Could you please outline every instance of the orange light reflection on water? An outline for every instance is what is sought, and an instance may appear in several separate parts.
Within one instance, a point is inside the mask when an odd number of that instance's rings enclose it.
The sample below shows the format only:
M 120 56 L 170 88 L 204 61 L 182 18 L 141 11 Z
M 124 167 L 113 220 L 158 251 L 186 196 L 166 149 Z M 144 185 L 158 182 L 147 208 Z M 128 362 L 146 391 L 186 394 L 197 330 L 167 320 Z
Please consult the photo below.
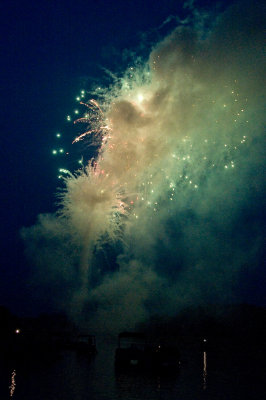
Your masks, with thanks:
M 12 372 L 11 377 L 11 385 L 9 386 L 10 392 L 10 398 L 12 398 L 14 394 L 16 386 L 16 382 L 15 378 L 16 376 L 16 372 L 15 368 Z

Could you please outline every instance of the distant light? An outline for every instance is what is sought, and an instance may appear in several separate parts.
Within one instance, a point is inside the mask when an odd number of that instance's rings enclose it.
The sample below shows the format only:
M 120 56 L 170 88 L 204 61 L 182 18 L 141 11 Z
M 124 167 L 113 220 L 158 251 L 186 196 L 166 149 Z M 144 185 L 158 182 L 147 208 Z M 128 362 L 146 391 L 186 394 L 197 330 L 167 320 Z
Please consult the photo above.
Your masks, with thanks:
M 52 150 L 52 154 L 56 155 L 57 154 L 57 150 Z
M 59 150 L 60 153 L 63 153 L 64 151 L 61 147 Z
M 59 134 L 58 132 L 56 135 L 57 138 L 60 138 L 61 136 L 60 132 Z
M 15 332 L 16 334 L 20 334 L 21 332 L 21 330 L 20 329 L 16 329 Z
M 76 96 L 76 100 L 79 101 L 82 99 L 78 96 L 77 98 Z
M 79 110 L 76 109 L 74 112 L 75 114 L 79 114 Z
M 71 121 L 71 116 L 69 115 L 66 117 L 67 121 Z
M 81 90 L 81 94 L 85 94 L 85 90 Z

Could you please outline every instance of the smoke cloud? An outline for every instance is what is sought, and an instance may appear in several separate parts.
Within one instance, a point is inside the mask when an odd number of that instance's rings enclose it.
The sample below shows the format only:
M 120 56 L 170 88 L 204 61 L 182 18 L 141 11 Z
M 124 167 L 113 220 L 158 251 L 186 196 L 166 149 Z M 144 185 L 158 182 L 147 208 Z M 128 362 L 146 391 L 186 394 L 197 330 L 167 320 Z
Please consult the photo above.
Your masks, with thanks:
M 43 288 L 43 295 L 49 291 L 55 305 L 69 311 L 72 316 L 98 331 L 116 331 L 132 328 L 152 314 L 173 315 L 184 307 L 195 304 L 233 301 L 238 299 L 237 283 L 247 265 L 255 269 L 259 266 L 263 242 L 263 222 L 260 215 L 263 199 L 264 156 L 263 152 L 264 98 L 263 8 L 258 2 L 248 3 L 242 2 L 229 8 L 221 15 L 212 20 L 211 29 L 203 29 L 204 20 L 197 11 L 192 20 L 180 23 L 172 33 L 153 48 L 147 62 L 132 66 L 99 101 L 104 115 L 104 125 L 99 154 L 96 162 L 65 178 L 65 189 L 60 195 L 60 207 L 57 215 L 40 215 L 36 225 L 22 230 L 27 253 L 35 267 L 33 281 Z

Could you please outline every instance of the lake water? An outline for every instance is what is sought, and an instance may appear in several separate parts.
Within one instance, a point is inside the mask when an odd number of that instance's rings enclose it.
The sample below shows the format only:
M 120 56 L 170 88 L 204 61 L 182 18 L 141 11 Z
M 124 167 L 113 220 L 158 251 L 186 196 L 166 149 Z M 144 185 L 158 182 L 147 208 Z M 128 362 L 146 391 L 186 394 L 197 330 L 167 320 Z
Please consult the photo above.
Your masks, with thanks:
M 262 361 L 258 362 L 255 357 L 246 356 L 243 352 L 238 354 L 227 350 L 215 354 L 215 352 L 186 349 L 180 349 L 182 363 L 179 371 L 172 373 L 152 373 L 148 371 L 142 371 L 116 372 L 114 365 L 114 355 L 116 343 L 109 340 L 102 339 L 98 344 L 98 354 L 92 359 L 82 356 L 78 356 L 75 352 L 67 351 L 63 352 L 60 357 L 50 361 L 38 361 L 37 357 L 33 360 L 17 363 L 13 361 L 5 362 L 1 359 L 0 394 L 0 399 L 25 400 L 142 400 L 184 400 L 188 399 L 195 400 L 207 399 L 222 400 L 266 400 L 266 395 L 265 387 L 266 377 L 263 370 Z

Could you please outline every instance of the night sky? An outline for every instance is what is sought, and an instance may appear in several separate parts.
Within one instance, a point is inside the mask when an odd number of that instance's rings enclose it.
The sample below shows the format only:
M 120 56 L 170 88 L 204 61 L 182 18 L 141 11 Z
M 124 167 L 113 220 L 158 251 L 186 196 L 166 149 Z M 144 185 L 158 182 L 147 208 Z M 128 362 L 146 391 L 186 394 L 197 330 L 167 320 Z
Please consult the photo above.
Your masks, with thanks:
M 71 310 L 71 298 L 83 303 L 83 312 L 92 313 L 97 323 L 111 311 L 98 299 L 108 297 L 107 304 L 112 300 L 112 290 L 119 292 L 121 287 L 136 283 L 136 293 L 145 293 L 142 304 L 132 301 L 136 312 L 133 321 L 144 318 L 160 306 L 163 291 L 178 302 L 173 293 L 183 287 L 181 297 L 187 299 L 186 306 L 199 301 L 200 294 L 194 295 L 193 282 L 206 274 L 200 260 L 197 264 L 198 272 L 188 281 L 189 270 L 195 264 L 196 254 L 201 261 L 220 252 L 220 257 L 213 257 L 210 263 L 231 264 L 236 270 L 221 283 L 223 270 L 208 267 L 203 285 L 221 286 L 203 301 L 245 302 L 266 306 L 263 237 L 265 217 L 264 210 L 262 135 L 263 120 L 261 111 L 255 112 L 256 104 L 263 103 L 262 92 L 258 92 L 259 100 L 254 89 L 261 86 L 262 77 L 256 78 L 262 70 L 260 24 L 255 17 L 249 31 L 249 10 L 238 24 L 226 26 L 231 17 L 226 17 L 206 47 L 181 34 L 171 39 L 173 44 L 183 40 L 184 46 L 174 48 L 166 41 L 158 45 L 178 24 L 177 16 L 183 21 L 192 13 L 195 19 L 199 13 L 206 16 L 204 28 L 195 22 L 194 31 L 200 32 L 202 42 L 206 39 L 211 23 L 231 2 L 215 6 L 213 2 L 198 2 L 183 10 L 181 1 L 86 1 L 39 1 L 35 2 L 3 1 L 1 7 L 1 170 L 1 268 L 0 303 L 17 313 L 27 314 L 64 309 L 63 303 Z M 98 85 L 109 86 L 111 79 L 105 69 L 119 76 L 139 57 L 147 61 L 152 50 L 151 60 L 157 55 L 168 60 L 161 68 L 156 80 L 166 79 L 174 68 L 182 70 L 184 75 L 191 69 L 185 54 L 193 54 L 198 51 L 201 66 L 192 73 L 195 84 L 209 85 L 213 93 L 219 93 L 221 84 L 214 81 L 215 73 L 222 83 L 232 81 L 244 60 L 242 83 L 249 77 L 250 85 L 245 82 L 243 91 L 255 99 L 250 107 L 250 115 L 256 115 L 256 127 L 251 119 L 252 143 L 240 154 L 238 165 L 244 166 L 246 160 L 255 167 L 251 170 L 245 169 L 236 185 L 232 183 L 235 178 L 228 178 L 228 192 L 225 196 L 226 180 L 219 171 L 207 180 L 200 168 L 193 168 L 193 175 L 205 188 L 207 200 L 184 192 L 178 206 L 170 209 L 162 195 L 157 197 L 166 211 L 154 222 L 149 222 L 148 216 L 143 228 L 133 228 L 131 222 L 124 228 L 129 238 L 127 245 L 117 239 L 114 245 L 104 241 L 105 231 L 98 232 L 103 242 L 103 249 L 95 250 L 92 240 L 85 250 L 94 254 L 92 279 L 89 284 L 93 292 L 92 297 L 76 297 L 78 288 L 88 284 L 83 282 L 73 255 L 76 251 L 83 257 L 92 258 L 75 245 L 77 238 L 72 225 L 70 233 L 59 234 L 55 228 L 51 229 L 57 236 L 54 243 L 48 243 L 47 232 L 41 233 L 40 222 L 36 224 L 38 214 L 55 213 L 57 187 L 64 187 L 58 176 L 60 167 L 73 171 L 79 167 L 78 161 L 83 155 L 85 162 L 94 155 L 97 144 L 86 148 L 86 141 L 76 145 L 71 144 L 78 132 L 82 133 L 83 126 L 77 127 L 66 121 L 66 115 L 72 114 L 77 104 L 75 99 L 82 89 L 87 92 Z M 122 101 L 110 113 L 118 132 L 120 127 L 130 132 L 137 127 L 137 115 Z M 67 271 L 67 261 L 58 261 L 58 246 L 64 251 L 59 241 L 71 243 L 71 250 L 63 255 L 63 259 L 73 258 L 76 273 Z M 182 126 L 188 131 L 198 124 L 211 132 L 211 116 L 202 121 L 192 114 Z M 152 151 L 164 162 L 168 148 L 154 139 Z M 140 246 L 138 235 L 148 236 L 148 224 L 156 231 L 155 238 Z M 178 310 L 166 296 L 164 312 L 173 313 Z M 184 89 L 176 103 L 190 101 L 186 93 L 192 86 L 188 80 L 187 91 Z M 50 264 L 46 274 L 45 265 L 53 259 L 55 253 L 55 269 L 61 272 L 52 276 Z M 223 75 L 213 60 L 226 65 L 232 64 L 232 73 L 227 68 Z M 135 266 L 136 276 L 128 278 L 125 265 Z M 169 125 L 166 129 L 169 141 L 173 140 L 169 133 L 176 122 L 168 116 Z M 47 261 L 35 259 L 34 253 L 47 251 Z M 184 59 L 180 62 L 173 59 L 172 54 L 183 50 Z M 205 104 L 199 106 L 199 112 L 207 113 L 213 110 Z M 216 214 L 215 201 L 218 210 L 222 210 L 221 221 L 210 216 Z M 65 153 L 54 156 L 51 151 L 56 148 L 63 148 Z M 223 208 L 222 199 L 232 198 L 232 204 Z M 216 194 L 210 199 L 209 185 L 214 185 Z M 223 239 L 212 233 L 218 225 Z M 222 51 L 228 46 L 226 40 L 230 43 L 227 60 Z M 236 261 L 230 258 L 233 251 L 240 253 Z M 125 306 L 117 305 L 117 313 L 122 314 Z M 22 227 L 36 227 L 21 234 Z M 154 123 L 149 129 L 159 136 Z M 250 7 L 244 1 L 243 14 Z M 184 117 L 189 108 L 182 105 Z M 197 166 L 200 161 L 191 152 Z M 124 301 L 127 305 L 133 300 L 129 297 Z M 153 288 L 151 293 L 145 289 L 147 285 Z M 158 171 L 158 164 L 154 164 L 153 171 Z M 229 297 L 223 294 L 228 286 Z M 155 109 L 159 105 L 149 100 Z M 243 50 L 243 43 L 247 44 L 247 51 Z M 121 119 L 127 113 L 128 121 Z M 135 181 L 132 190 L 139 186 Z M 58 131 L 63 135 L 56 139 Z M 169 281 L 177 282 L 171 287 Z M 130 192 L 125 201 L 130 201 Z M 79 107 L 80 112 L 87 111 Z M 165 263 L 164 270 L 159 269 Z

